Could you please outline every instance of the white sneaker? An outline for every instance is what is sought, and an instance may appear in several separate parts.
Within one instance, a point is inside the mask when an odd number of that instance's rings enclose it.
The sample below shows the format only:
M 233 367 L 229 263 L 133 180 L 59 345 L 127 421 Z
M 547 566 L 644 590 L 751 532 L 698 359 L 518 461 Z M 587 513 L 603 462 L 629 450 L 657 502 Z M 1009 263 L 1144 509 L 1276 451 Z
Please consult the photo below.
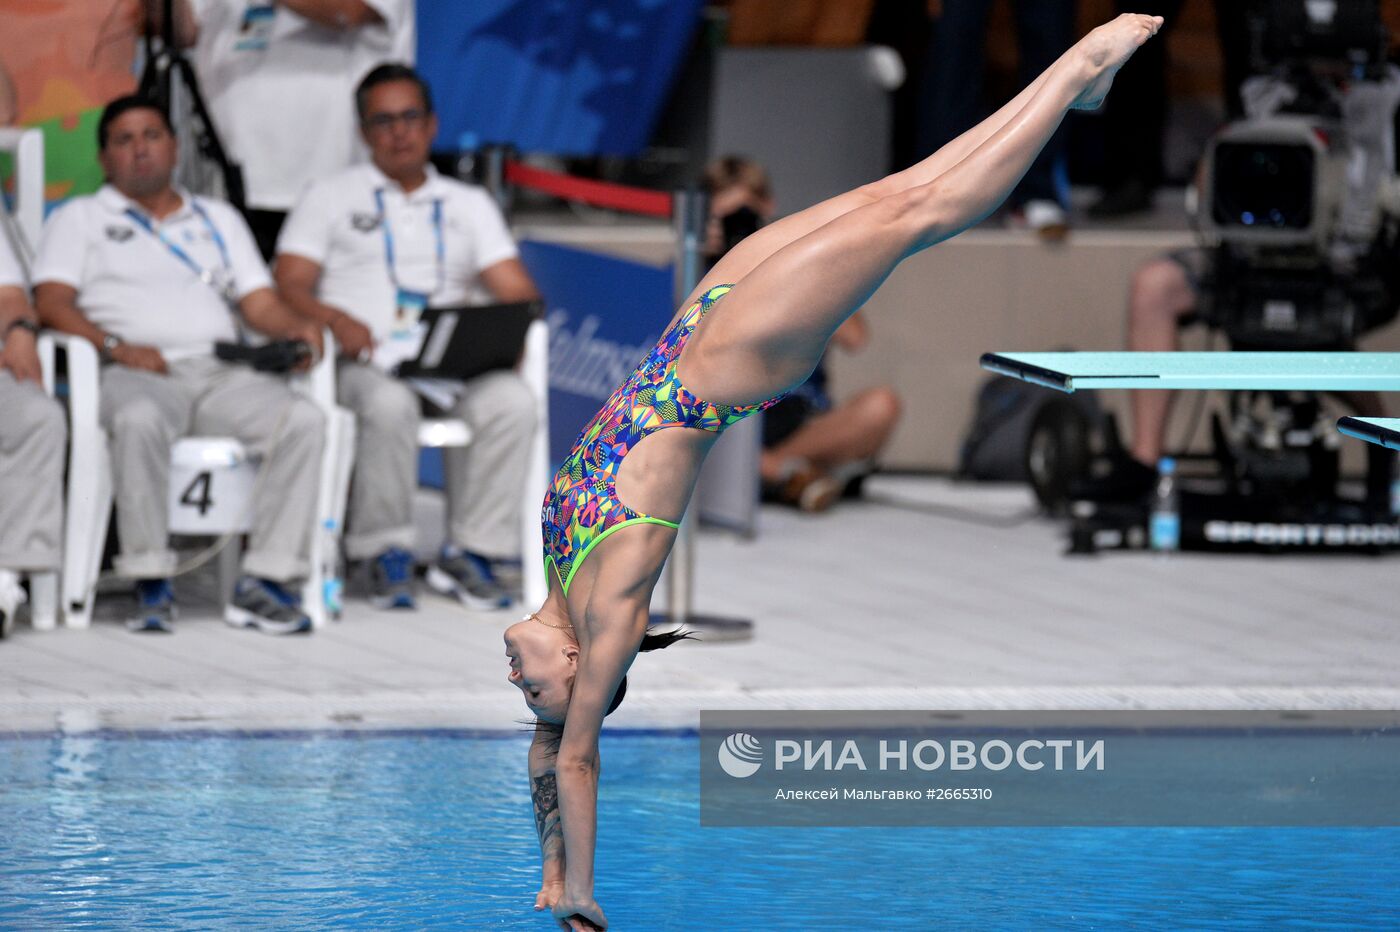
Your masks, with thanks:
M 26 599 L 25 593 L 19 582 L 19 577 L 17 573 L 7 570 L 0 570 L 0 638 L 7 637 L 13 628 L 15 617 L 19 606 L 25 603 Z
M 1012 225 L 1019 228 L 1028 229 L 1044 240 L 1056 241 L 1064 239 L 1070 233 L 1067 213 L 1061 205 L 1054 200 L 1030 200 L 1012 214 Z

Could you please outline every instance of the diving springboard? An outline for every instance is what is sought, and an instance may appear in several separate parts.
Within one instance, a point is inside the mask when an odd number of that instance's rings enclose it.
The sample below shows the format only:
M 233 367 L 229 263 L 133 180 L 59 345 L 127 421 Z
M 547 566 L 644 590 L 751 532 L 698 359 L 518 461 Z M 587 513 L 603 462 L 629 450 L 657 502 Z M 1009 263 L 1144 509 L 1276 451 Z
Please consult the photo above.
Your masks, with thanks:
M 1342 417 L 1337 425 L 1341 433 L 1364 440 L 1371 443 L 1394 450 L 1400 450 L 1400 419 L 1391 418 Z
M 1400 353 L 1366 352 L 1036 352 L 1028 353 L 986 353 L 981 358 L 982 367 L 1004 375 L 1067 392 L 1083 389 L 1158 389 L 1302 391 L 1400 391 Z

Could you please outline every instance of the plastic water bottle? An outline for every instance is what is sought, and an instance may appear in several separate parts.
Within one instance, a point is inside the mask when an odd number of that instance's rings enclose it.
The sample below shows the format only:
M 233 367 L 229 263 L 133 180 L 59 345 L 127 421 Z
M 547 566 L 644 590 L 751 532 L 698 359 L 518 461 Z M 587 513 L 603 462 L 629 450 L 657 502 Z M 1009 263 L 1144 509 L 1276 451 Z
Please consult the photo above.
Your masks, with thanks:
M 456 173 L 459 180 L 470 183 L 475 183 L 480 180 L 477 176 L 478 160 L 478 150 L 480 146 L 480 138 L 477 133 L 469 130 L 463 132 L 459 135 L 457 148 L 459 153 L 456 165 Z
M 1158 465 L 1158 478 L 1150 514 L 1149 539 L 1151 549 L 1162 552 L 1172 552 L 1180 549 L 1180 521 L 1179 494 L 1176 483 L 1176 463 L 1173 457 L 1162 457 Z
M 334 519 L 328 518 L 323 521 L 322 528 L 327 540 L 322 573 L 323 601 L 328 617 L 332 620 L 338 621 L 342 617 L 343 607 L 344 570 L 339 545 L 339 537 L 335 533 L 337 525 Z

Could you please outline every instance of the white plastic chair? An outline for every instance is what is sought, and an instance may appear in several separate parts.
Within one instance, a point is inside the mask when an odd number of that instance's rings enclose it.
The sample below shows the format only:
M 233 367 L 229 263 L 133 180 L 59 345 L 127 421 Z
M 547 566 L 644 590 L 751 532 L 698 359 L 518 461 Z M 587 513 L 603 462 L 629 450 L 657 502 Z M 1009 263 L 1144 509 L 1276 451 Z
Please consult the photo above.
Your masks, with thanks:
M 537 407 L 537 427 L 529 456 L 521 512 L 522 527 L 523 595 L 528 606 L 536 606 L 543 603 L 548 594 L 548 582 L 545 575 L 542 553 L 543 541 L 540 524 L 542 503 L 551 478 L 549 448 L 549 366 L 548 359 L 549 333 L 547 323 L 542 319 L 532 322 L 527 332 L 525 351 L 521 367 L 521 375 L 533 391 Z
M 84 628 L 90 625 L 97 581 L 113 503 L 113 485 L 108 440 L 99 420 L 100 400 L 98 355 L 87 339 L 46 331 L 38 342 L 46 389 L 54 391 L 55 348 L 66 350 L 70 438 L 62 587 L 64 620 L 67 627 Z M 323 626 L 339 608 L 337 563 L 354 448 L 355 421 L 352 413 L 334 404 L 333 343 L 327 336 L 327 355 L 306 375 L 293 382 L 326 412 L 326 433 L 311 550 L 311 572 L 303 587 L 303 608 L 317 627 Z M 173 446 L 170 491 L 170 527 L 174 533 L 219 535 L 246 533 L 251 515 L 252 459 L 240 441 L 224 437 L 183 437 Z M 230 546 L 221 553 L 221 590 L 228 597 L 237 563 L 237 550 Z M 201 477 L 203 502 L 184 493 L 192 488 L 191 475 Z M 223 503 L 218 509 L 206 507 L 209 499 Z M 219 495 L 211 494 L 216 482 Z

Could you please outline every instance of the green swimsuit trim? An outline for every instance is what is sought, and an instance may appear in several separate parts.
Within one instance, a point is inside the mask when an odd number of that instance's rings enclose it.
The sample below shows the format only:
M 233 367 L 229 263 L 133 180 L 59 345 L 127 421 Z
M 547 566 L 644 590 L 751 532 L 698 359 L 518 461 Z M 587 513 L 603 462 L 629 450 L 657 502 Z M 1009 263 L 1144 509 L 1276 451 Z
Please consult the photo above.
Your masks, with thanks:
M 654 524 L 678 530 L 680 524 L 663 519 L 649 516 L 641 516 L 627 519 L 609 527 L 588 543 L 579 555 L 574 559 L 567 578 L 559 580 L 566 598 L 571 581 L 591 551 L 604 540 L 620 529 L 637 524 Z M 547 576 L 553 570 L 555 578 L 559 578 L 558 568 L 551 556 L 545 555 L 545 570 Z

